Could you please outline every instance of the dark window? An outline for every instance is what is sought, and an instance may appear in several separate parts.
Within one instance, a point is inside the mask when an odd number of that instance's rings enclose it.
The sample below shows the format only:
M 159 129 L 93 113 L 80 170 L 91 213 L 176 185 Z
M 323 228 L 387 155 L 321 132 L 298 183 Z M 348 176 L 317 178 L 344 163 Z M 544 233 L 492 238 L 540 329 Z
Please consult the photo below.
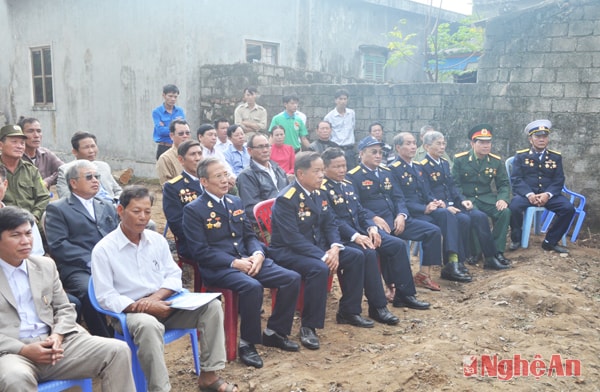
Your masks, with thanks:
M 278 60 L 279 44 L 257 41 L 246 41 L 246 61 L 250 63 L 257 62 L 269 64 L 276 65 L 278 64 Z
M 39 48 L 31 48 L 32 74 L 34 105 L 37 106 L 50 106 L 54 103 L 53 94 L 52 71 L 52 66 L 51 51 L 50 47 L 43 47 Z

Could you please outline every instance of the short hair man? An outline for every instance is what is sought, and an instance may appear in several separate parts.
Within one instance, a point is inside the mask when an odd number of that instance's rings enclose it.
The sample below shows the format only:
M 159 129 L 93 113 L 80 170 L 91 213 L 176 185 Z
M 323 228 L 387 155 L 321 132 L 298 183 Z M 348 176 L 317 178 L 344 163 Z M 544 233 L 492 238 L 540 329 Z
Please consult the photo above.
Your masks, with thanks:
M 506 261 L 504 254 L 511 212 L 508 206 L 510 199 L 510 184 L 504 162 L 499 155 L 491 153 L 493 127 L 488 124 L 479 124 L 470 129 L 468 136 L 472 150 L 459 153 L 455 155 L 452 171 L 454 182 L 460 189 L 463 195 L 471 201 L 474 207 L 484 212 L 493 222 L 493 229 L 492 233 L 497 251 L 496 258 L 502 262 Z
M 395 160 L 395 156 L 393 147 L 384 141 L 384 128 L 382 123 L 376 121 L 370 124 L 368 128 L 369 130 L 369 136 L 371 136 L 377 140 L 384 143 L 382 148 L 383 154 L 382 163 L 386 166 L 390 164 Z
M 177 150 L 180 144 L 190 138 L 191 133 L 189 125 L 185 119 L 174 119 L 169 126 L 169 134 L 173 144 L 170 149 L 163 153 L 158 159 L 156 166 L 160 184 L 162 185 L 169 180 L 177 176 L 181 173 L 182 169 L 181 165 L 178 159 L 178 155 Z
M 245 145 L 246 141 L 246 136 L 243 127 L 237 124 L 234 124 L 227 128 L 227 135 L 232 143 L 228 148 L 224 154 L 225 159 L 233 171 L 233 174 L 237 177 L 242 170 L 249 166 L 250 160 L 250 156 Z
M 229 179 L 230 189 L 235 186 L 235 179 L 236 177 L 231 167 L 225 158 L 223 154 L 215 148 L 217 140 L 217 132 L 212 124 L 202 124 L 197 130 L 197 138 L 200 142 L 203 148 L 203 157 L 206 158 L 211 157 L 215 157 L 221 161 L 225 164 L 229 174 Z
M 309 148 L 310 143 L 307 137 L 308 133 L 304 121 L 297 116 L 296 113 L 298 107 L 299 99 L 297 96 L 292 94 L 283 96 L 282 100 L 285 110 L 279 114 L 273 117 L 269 129 L 270 133 L 274 127 L 278 125 L 282 126 L 285 130 L 285 137 L 284 144 L 289 145 L 297 152 L 302 148 L 300 147 Z
M 170 308 L 167 298 L 182 290 L 181 271 L 173 259 L 166 239 L 161 235 L 145 228 L 150 219 L 153 198 L 146 187 L 135 185 L 126 187 L 120 197 L 117 210 L 121 220 L 120 225 L 97 244 L 92 253 L 92 277 L 98 301 L 103 308 L 119 313 L 126 313 L 128 329 L 138 347 L 137 355 L 148 382 L 148 391 L 170 391 L 168 370 L 164 360 L 164 346 L 163 335 L 164 329 L 181 329 L 196 328 L 200 333 L 200 355 L 202 370 L 198 380 L 201 389 L 213 384 L 213 389 L 224 383 L 215 372 L 225 367 L 225 349 L 223 323 L 223 311 L 219 301 L 212 301 L 196 310 L 183 310 Z M 238 388 L 228 388 L 232 392 Z
M 31 163 L 37 167 L 43 179 L 44 183 L 48 189 L 56 183 L 58 175 L 58 168 L 64 164 L 53 152 L 46 148 L 41 146 L 42 138 L 42 131 L 39 120 L 35 118 L 20 118 L 19 125 L 27 137 L 25 151 L 23 159 Z
M 214 149 L 218 151 L 224 155 L 225 152 L 231 144 L 231 140 L 227 137 L 227 130 L 230 125 L 228 120 L 224 118 L 220 118 L 214 121 L 214 128 L 217 133 L 217 140 Z
M 339 277 L 341 281 L 342 293 L 336 318 L 337 323 L 366 328 L 373 327 L 374 322 L 361 316 L 361 303 L 364 281 L 364 256 L 360 250 L 343 246 L 335 216 L 330 208 L 326 195 L 320 189 L 324 176 L 324 166 L 319 154 L 315 152 L 302 152 L 297 155 L 295 163 L 295 181 L 280 192 L 272 209 L 272 231 L 270 253 L 284 266 L 301 274 L 305 282 L 304 301 L 300 332 L 301 344 L 310 349 L 318 349 L 320 345 L 315 329 L 324 327 L 325 312 L 327 297 L 327 282 L 329 274 L 341 270 Z
M 310 143 L 308 150 L 317 152 L 317 153 L 321 154 L 328 148 L 339 147 L 336 143 L 331 140 L 331 136 L 332 132 L 331 124 L 325 120 L 321 120 L 317 125 L 316 132 L 317 138 L 318 139 Z
M 359 153 L 360 165 L 352 169 L 347 173 L 347 177 L 351 182 L 362 205 L 381 219 L 375 221 L 379 228 L 390 234 L 406 240 L 423 241 L 423 266 L 441 265 L 441 230 L 433 224 L 412 218 L 406 206 L 404 196 L 398 183 L 388 167 L 381 166 L 383 143 L 369 136 L 361 141 L 358 147 Z M 406 302 L 397 286 L 393 301 L 394 306 L 411 306 L 410 302 Z M 387 264 L 382 264 L 384 268 L 382 272 L 385 281 L 388 286 L 393 285 L 392 275 L 386 267 Z
M 562 195 L 565 179 L 562 163 L 561 153 L 547 148 L 552 127 L 552 123 L 546 119 L 532 121 L 523 129 L 532 147 L 517 151 L 513 161 L 511 177 L 513 196 L 509 206 L 511 213 L 511 242 L 510 249 L 515 250 L 520 247 L 523 216 L 525 209 L 531 206 L 545 207 L 556 214 L 554 224 L 550 227 L 542 244 L 542 249 L 562 253 L 568 253 L 568 249 L 557 244 L 568 229 L 570 223 L 575 211 L 573 206 L 566 197 Z
M 340 234 L 345 245 L 362 251 L 365 257 L 365 284 L 364 289 L 369 305 L 369 316 L 379 322 L 392 325 L 399 323 L 399 319 L 387 310 L 387 300 L 382 286 L 377 254 L 380 253 L 385 256 L 381 261 L 392 264 L 388 268 L 393 271 L 393 279 L 399 295 L 405 297 L 404 301 L 413 305 L 418 309 L 427 309 L 430 304 L 416 300 L 415 296 L 416 292 L 406 247 L 404 241 L 379 230 L 373 221 L 374 213 L 363 208 L 355 194 L 355 190 L 350 182 L 345 179 L 346 167 L 344 152 L 338 148 L 329 148 L 321 155 L 325 166 L 325 178 L 321 188 L 327 196 L 329 204 L 338 218 Z
M 243 97 L 244 103 L 237 107 L 234 112 L 234 122 L 237 124 L 241 124 L 247 132 L 258 132 L 260 131 L 265 132 L 267 128 L 267 112 L 265 108 L 255 103 L 258 96 L 258 92 L 255 86 L 249 86 L 243 90 Z
M 425 177 L 433 195 L 438 202 L 438 208 L 448 209 L 456 218 L 460 231 L 458 249 L 459 268 L 467 275 L 468 272 L 463 262 L 475 263 L 468 260 L 472 257 L 470 246 L 471 230 L 477 233 L 478 240 L 484 255 L 484 268 L 499 270 L 508 268 L 510 262 L 506 259 L 500 260 L 496 258 L 497 252 L 489 225 L 488 216 L 483 212 L 473 208 L 472 202 L 463 195 L 455 184 L 451 174 L 449 163 L 442 157 L 446 144 L 442 133 L 435 131 L 425 133 L 423 143 L 427 152 L 426 158 L 420 162 Z
M 97 144 L 97 140 L 95 135 L 88 132 L 83 132 L 79 131 L 74 133 L 71 139 L 72 152 L 76 160 L 85 159 L 95 163 L 100 179 L 100 187 L 98 197 L 116 203 L 122 191 L 122 189 L 112 175 L 111 168 L 108 163 L 96 159 L 99 151 Z M 56 187 L 58 195 L 61 198 L 69 195 L 69 185 L 66 179 L 66 173 L 74 162 L 70 162 L 63 165 L 59 168 L 59 173 Z
M 172 144 L 172 141 L 169 136 L 169 128 L 171 121 L 178 118 L 185 119 L 185 114 L 182 108 L 175 105 L 179 95 L 179 89 L 174 84 L 168 84 L 164 86 L 162 95 L 165 102 L 153 110 L 152 115 L 154 126 L 153 138 L 155 143 L 157 143 L 156 159 L 158 160 L 160 156 L 170 148 Z
M 38 223 L 50 199 L 49 193 L 37 168 L 30 163 L 22 159 L 25 150 L 27 137 L 18 125 L 6 125 L 0 129 L 0 165 L 5 167 L 7 171 L 8 188 L 6 190 L 4 198 L 4 203 L 20 207 L 32 213 Z
M 335 103 L 336 107 L 323 118 L 330 123 L 332 127 L 332 135 L 331 140 L 342 148 L 345 152 L 348 167 L 354 167 L 356 163 L 355 137 L 354 133 L 356 124 L 355 112 L 351 109 L 347 108 L 349 93 L 346 89 L 340 89 L 335 92 Z
M 87 160 L 76 160 L 70 167 L 66 174 L 66 179 L 69 185 L 70 194 L 49 204 L 46 211 L 45 230 L 50 254 L 56 261 L 62 282 L 66 291 L 79 299 L 82 305 L 82 314 L 88 328 L 93 335 L 111 337 L 112 334 L 106 323 L 106 318 L 94 309 L 88 297 L 88 288 L 91 271 L 91 255 L 93 247 L 105 236 L 118 227 L 118 218 L 115 208 L 112 203 L 96 197 L 101 182 L 95 164 Z
M 415 156 L 413 159 L 414 161 L 419 162 L 423 160 L 427 156 L 427 152 L 423 143 L 424 138 L 425 134 L 431 131 L 437 131 L 432 125 L 426 125 L 420 128 L 419 137 L 421 141 L 421 145 L 417 148 Z M 452 170 L 453 162 L 451 158 L 445 150 L 442 157 L 447 160 Z
M 131 391 L 135 389 L 131 369 L 130 351 L 125 343 L 119 340 L 90 336 L 76 321 L 76 312 L 69 302 L 60 282 L 54 261 L 46 257 L 31 256 L 33 215 L 17 207 L 0 208 L 0 292 L 4 300 L 0 302 L 0 333 L 2 337 L 0 341 L 0 367 L 2 374 L 0 381 L 0 390 L 9 392 L 24 391 L 37 391 L 38 382 L 57 379 L 90 378 L 100 376 L 103 392 Z
M 238 292 L 240 316 L 241 315 L 239 357 L 244 364 L 258 368 L 263 367 L 263 362 L 254 344 L 276 347 L 286 351 L 299 351 L 299 345 L 288 339 L 292 327 L 294 312 L 300 286 L 300 277 L 297 273 L 281 267 L 270 258 L 266 258 L 262 247 L 248 221 L 239 198 L 227 195 L 228 188 L 227 169 L 217 158 L 207 158 L 199 163 L 197 173 L 205 192 L 197 199 L 184 207 L 183 226 L 189 251 L 199 266 L 203 279 L 207 284 L 230 289 Z M 261 309 L 263 301 L 263 287 L 278 288 L 275 308 L 261 337 Z
M 197 175 L 197 167 L 199 163 L 203 158 L 203 148 L 197 140 L 189 140 L 180 144 L 178 148 L 178 159 L 183 168 L 181 174 L 165 183 L 163 187 L 163 199 L 162 203 L 163 211 L 169 225 L 169 228 L 174 235 L 177 242 L 178 253 L 187 258 L 192 258 L 187 246 L 182 223 L 184 206 L 200 197 L 203 191 L 201 184 Z
M 262 201 L 276 197 L 280 190 L 287 186 L 289 182 L 285 172 L 277 163 L 270 159 L 271 146 L 270 146 L 267 135 L 260 133 L 256 133 L 250 137 L 247 147 L 251 158 L 249 166 L 238 175 L 236 182 L 240 197 L 244 205 L 246 215 L 252 224 L 257 224 L 253 211 L 255 205 Z

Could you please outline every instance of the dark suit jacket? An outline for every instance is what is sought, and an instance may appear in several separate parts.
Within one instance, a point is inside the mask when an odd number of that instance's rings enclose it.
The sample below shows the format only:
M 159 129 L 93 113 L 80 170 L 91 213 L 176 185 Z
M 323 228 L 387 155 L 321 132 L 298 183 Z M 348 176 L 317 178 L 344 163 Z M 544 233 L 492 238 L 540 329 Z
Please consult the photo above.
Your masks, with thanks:
M 74 307 L 69 301 L 60 281 L 54 261 L 46 257 L 36 256 L 32 256 L 24 261 L 27 265 L 32 296 L 38 317 L 50 328 L 50 333 L 56 333 L 64 335 L 69 333 L 84 331 L 81 327 L 76 324 L 76 313 Z M 20 317 L 15 299 L 6 277 L 1 269 L 0 270 L 0 321 L 0 353 L 7 352 L 15 355 L 23 348 L 24 343 L 19 340 Z
M 443 200 L 446 204 L 453 203 L 455 207 L 462 208 L 461 202 L 465 200 L 465 198 L 455 184 L 448 161 L 442 157 L 439 164 L 432 160 L 428 154 L 425 159 L 420 162 L 423 168 L 424 175 L 427 180 L 432 193 L 435 198 L 439 200 Z
M 531 149 L 524 149 L 517 152 L 513 161 L 511 177 L 511 182 L 514 195 L 524 196 L 531 192 L 536 194 L 544 192 L 549 192 L 553 195 L 561 195 L 565 180 L 562 163 L 562 157 L 560 153 L 552 150 L 546 150 L 540 162 L 538 156 Z
M 295 180 L 293 183 L 282 190 L 278 196 L 272 209 L 272 222 L 271 249 L 276 260 L 284 259 L 288 252 L 298 255 L 320 259 L 330 247 L 332 243 L 342 243 L 334 215 L 329 207 L 326 195 L 321 191 L 317 190 L 316 203 L 304 191 Z
M 231 267 L 231 263 L 237 258 L 250 256 L 256 251 L 263 251 L 262 245 L 258 240 L 245 214 L 241 200 L 237 196 L 226 195 L 227 211 L 207 193 L 203 193 L 200 197 L 185 206 L 183 210 L 183 227 L 189 252 L 193 259 L 198 264 L 204 279 L 208 283 L 216 281 L 224 274 L 239 271 Z M 266 258 L 263 266 L 271 265 L 272 260 Z
M 428 182 L 424 175 L 423 168 L 419 163 L 413 162 L 412 167 L 403 160 L 399 158 L 389 166 L 392 173 L 402 190 L 408 210 L 413 217 L 423 215 L 427 205 L 435 199 L 430 189 Z
M 94 246 L 107 234 L 117 228 L 119 221 L 115 208 L 112 204 L 95 197 L 94 202 L 95 221 L 77 198 L 71 192 L 68 196 L 49 204 L 46 210 L 45 231 L 51 256 L 56 262 L 62 279 L 65 280 L 70 274 L 80 271 L 90 272 L 91 253 Z

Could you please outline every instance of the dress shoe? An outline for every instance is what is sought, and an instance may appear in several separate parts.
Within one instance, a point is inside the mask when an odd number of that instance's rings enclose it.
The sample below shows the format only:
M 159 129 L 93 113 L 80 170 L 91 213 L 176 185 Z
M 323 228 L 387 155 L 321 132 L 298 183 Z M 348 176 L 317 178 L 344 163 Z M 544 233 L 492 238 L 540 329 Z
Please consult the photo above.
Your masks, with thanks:
M 495 257 L 501 264 L 506 265 L 511 265 L 511 260 L 507 259 L 502 252 L 498 252 Z
M 289 340 L 287 336 L 283 336 L 277 333 L 273 333 L 272 335 L 267 335 L 263 332 L 262 339 L 262 343 L 264 346 L 275 347 L 285 351 L 299 351 L 299 345 L 293 341 Z
M 313 328 L 305 327 L 300 327 L 300 341 L 303 346 L 309 349 L 313 350 L 317 350 L 320 346 L 319 339 L 315 332 Z
M 511 241 L 510 246 L 509 244 L 509 249 L 510 251 L 514 251 L 520 248 L 522 243 L 518 242 Z
M 260 356 L 257 352 L 255 347 L 252 343 L 248 345 L 240 346 L 238 350 L 240 360 L 247 366 L 252 366 L 256 368 L 263 368 L 263 362 Z
M 336 320 L 338 324 L 349 324 L 353 326 L 364 328 L 370 328 L 374 327 L 374 321 L 364 318 L 358 314 L 351 314 L 339 312 L 336 315 Z
M 545 250 L 550 251 L 554 251 L 560 253 L 566 253 L 568 254 L 569 252 L 567 248 L 557 244 L 553 245 L 552 245 L 544 240 L 542 243 L 541 247 Z
M 465 265 L 464 262 L 458 262 L 458 270 L 465 275 L 470 276 L 470 272 L 469 271 Z
M 466 275 L 459 271 L 458 267 L 458 263 L 454 263 L 450 262 L 443 267 L 441 271 L 441 278 L 447 280 L 461 282 L 466 283 L 472 281 L 472 276 Z
M 500 270 L 511 268 L 507 265 L 505 265 L 500 262 L 496 257 L 487 257 L 484 263 L 483 269 L 487 269 Z
M 369 307 L 369 317 L 378 322 L 389 325 L 395 325 L 399 323 L 399 318 L 394 315 L 384 306 L 380 308 L 375 308 Z
M 420 310 L 424 310 L 429 309 L 430 305 L 428 302 L 420 301 L 414 296 L 398 296 L 394 298 L 393 307 L 407 307 L 413 309 Z

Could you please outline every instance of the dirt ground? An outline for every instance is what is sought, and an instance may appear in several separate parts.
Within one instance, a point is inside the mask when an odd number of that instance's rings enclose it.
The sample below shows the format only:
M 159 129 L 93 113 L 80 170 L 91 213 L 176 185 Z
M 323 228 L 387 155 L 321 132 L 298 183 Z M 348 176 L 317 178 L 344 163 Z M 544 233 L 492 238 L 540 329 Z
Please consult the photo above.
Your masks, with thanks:
M 543 236 L 532 236 L 529 248 L 505 254 L 513 261 L 513 269 L 501 272 L 483 270 L 480 266 L 470 267 L 474 278 L 473 283 L 461 284 L 436 279 L 442 286 L 440 293 L 418 288 L 418 298 L 432 303 L 432 309 L 424 311 L 390 308 L 402 321 L 396 326 L 386 326 L 376 323 L 375 328 L 365 329 L 335 324 L 335 314 L 341 293 L 336 280 L 329 296 L 325 329 L 317 331 L 321 342 L 321 350 L 311 351 L 303 348 L 297 353 L 288 353 L 272 348 L 256 346 L 264 361 L 263 369 L 248 367 L 237 361 L 228 363 L 221 376 L 236 383 L 242 391 L 330 392 L 369 391 L 590 391 L 600 390 L 600 350 L 598 308 L 600 297 L 600 236 L 582 232 L 576 244 L 569 243 L 570 255 L 566 257 L 540 249 Z M 184 338 L 166 347 L 166 359 L 169 367 L 174 392 L 196 391 L 190 345 Z M 513 359 L 516 355 L 532 364 L 529 376 L 518 375 L 504 381 L 497 377 L 482 373 L 482 359 L 496 355 L 499 360 Z M 560 354 L 563 366 L 568 359 L 581 361 L 581 377 L 568 377 L 554 371 L 548 376 L 548 367 L 558 368 L 558 361 L 551 362 L 552 354 Z M 465 357 L 478 360 L 477 376 L 469 377 L 462 375 Z M 153 218 L 162 231 L 164 224 L 160 203 L 160 191 L 157 196 Z M 265 293 L 265 324 L 270 312 L 270 299 L 268 289 Z M 298 342 L 299 318 L 295 319 L 292 335 Z M 191 285 L 191 271 L 186 268 L 184 272 L 185 284 Z M 539 353 L 546 370 L 534 361 Z M 418 258 L 412 257 L 413 271 L 418 268 Z M 363 304 L 363 316 L 367 310 L 366 300 Z

